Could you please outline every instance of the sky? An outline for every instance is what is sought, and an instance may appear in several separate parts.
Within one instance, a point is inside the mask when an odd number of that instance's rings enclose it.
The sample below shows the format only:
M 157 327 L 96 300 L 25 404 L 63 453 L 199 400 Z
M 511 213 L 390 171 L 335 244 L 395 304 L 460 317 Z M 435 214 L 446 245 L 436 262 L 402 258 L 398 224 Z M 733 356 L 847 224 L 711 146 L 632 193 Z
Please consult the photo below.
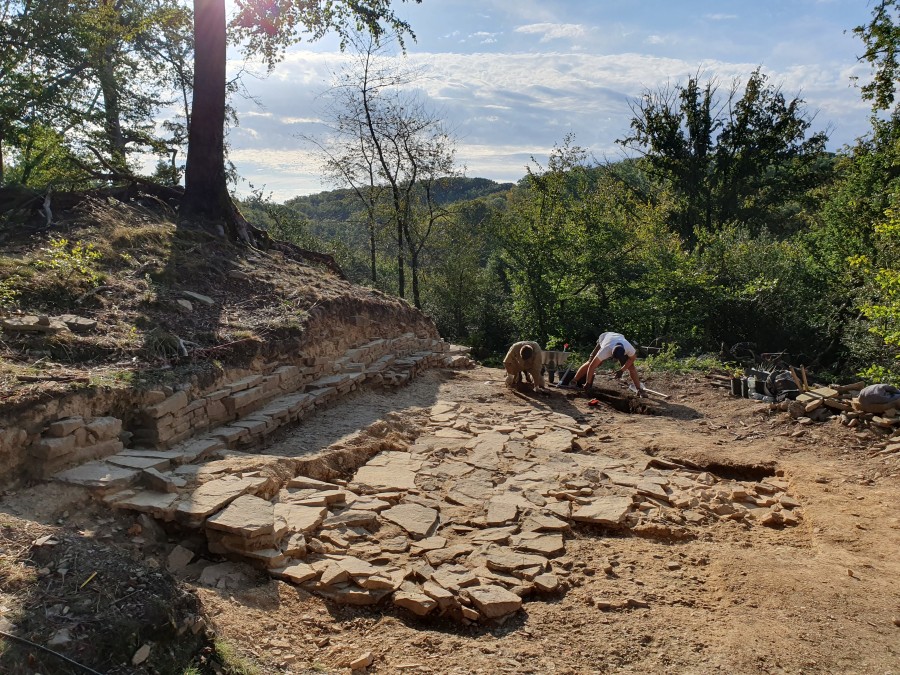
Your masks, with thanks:
M 871 70 L 857 61 L 863 45 L 851 30 L 869 19 L 872 7 L 868 0 L 626 0 L 424 0 L 421 4 L 393 2 L 395 10 L 413 27 L 417 40 L 408 42 L 405 59 L 422 73 L 416 84 L 431 109 L 444 120 L 456 139 L 457 159 L 466 176 L 513 183 L 522 177 L 533 158 L 541 165 L 568 133 L 600 162 L 626 157 L 616 140 L 628 135 L 632 102 L 644 92 L 685 82 L 692 75 L 715 79 L 725 91 L 737 77 L 742 83 L 757 66 L 790 98 L 800 95 L 814 119 L 812 131 L 829 130 L 831 151 L 840 149 L 868 131 L 869 110 L 851 79 L 857 75 L 863 82 Z M 253 188 L 278 201 L 341 187 L 322 180 L 321 158 L 301 136 L 322 137 L 327 132 L 322 122 L 332 78 L 350 56 L 341 54 L 336 38 L 326 37 L 321 42 L 296 44 L 267 78 L 263 67 L 243 63 L 236 51 L 230 63 L 231 73 L 245 67 L 244 85 L 251 98 L 235 98 L 240 124 L 229 131 L 230 157 L 242 178 L 237 191 L 246 196 Z

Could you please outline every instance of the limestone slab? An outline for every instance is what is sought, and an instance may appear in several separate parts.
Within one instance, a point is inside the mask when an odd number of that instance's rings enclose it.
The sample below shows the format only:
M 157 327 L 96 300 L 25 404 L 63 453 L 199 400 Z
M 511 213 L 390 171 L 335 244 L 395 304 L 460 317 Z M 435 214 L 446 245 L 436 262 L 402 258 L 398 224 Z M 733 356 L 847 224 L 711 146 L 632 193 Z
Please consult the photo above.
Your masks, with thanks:
M 598 525 L 613 526 L 621 524 L 632 507 L 633 501 L 631 497 L 619 496 L 605 496 L 592 499 L 591 503 L 581 506 L 573 513 L 572 517 L 575 521 Z
M 164 470 L 168 468 L 170 464 L 170 460 L 166 458 L 158 458 L 142 456 L 137 456 L 121 453 L 106 458 L 105 461 L 111 464 L 122 467 L 141 470 L 150 468 L 158 470 Z
M 542 556 L 518 552 L 508 548 L 497 548 L 487 552 L 485 559 L 486 565 L 491 571 L 509 572 L 513 572 L 517 570 L 535 567 L 545 568 L 547 564 L 547 560 Z
M 316 578 L 317 572 L 308 564 L 298 562 L 284 567 L 272 569 L 273 576 L 284 579 L 292 583 L 299 584 Z
M 287 526 L 289 531 L 297 533 L 309 534 L 317 530 L 328 514 L 328 510 L 323 506 L 308 506 L 279 502 L 274 505 L 274 518 L 284 522 Z
M 378 517 L 376 513 L 372 511 L 356 510 L 352 508 L 327 517 L 322 523 L 322 528 L 357 527 L 365 528 L 372 527 L 377 523 Z
M 150 514 L 157 518 L 165 520 L 171 519 L 174 509 L 174 505 L 179 495 L 175 494 L 145 490 L 115 502 L 111 505 L 115 508 L 126 509 Z
M 493 619 L 503 617 L 520 609 L 522 605 L 522 599 L 517 595 L 498 585 L 484 585 L 468 589 L 468 593 L 479 612 L 487 618 Z
M 572 444 L 575 436 L 572 432 L 564 430 L 557 430 L 545 433 L 539 435 L 531 441 L 531 445 L 536 449 L 545 451 L 552 454 L 557 453 L 570 452 L 572 449 Z
M 139 474 L 137 470 L 119 466 L 115 466 L 102 461 L 95 461 L 55 474 L 54 478 L 62 482 L 86 487 L 107 489 L 125 487 L 135 481 Z
M 549 557 L 555 557 L 565 553 L 565 546 L 562 534 L 554 533 L 538 534 L 540 533 L 526 533 L 511 538 L 510 543 L 515 550 L 538 554 L 539 555 Z
M 233 500 L 242 495 L 253 492 L 261 487 L 267 479 L 263 477 L 238 477 L 230 475 L 215 479 L 201 485 L 179 504 L 176 511 L 177 515 L 194 521 L 205 518 L 226 506 Z
M 421 539 L 430 535 L 438 521 L 438 511 L 418 504 L 411 504 L 403 503 L 381 512 L 382 517 L 396 524 L 406 531 L 415 539 Z
M 393 600 L 394 605 L 408 610 L 417 616 L 423 617 L 430 613 L 438 605 L 437 601 L 424 593 L 409 591 L 398 591 L 394 593 Z
M 378 492 L 383 490 L 396 491 L 407 491 L 416 489 L 415 478 L 415 472 L 406 467 L 395 464 L 389 464 L 384 466 L 364 465 L 356 472 L 352 482 L 352 486 L 358 486 L 365 492 Z
M 274 505 L 267 500 L 251 495 L 242 495 L 233 500 L 225 509 L 206 519 L 206 528 L 237 535 L 247 538 L 252 538 L 274 533 Z

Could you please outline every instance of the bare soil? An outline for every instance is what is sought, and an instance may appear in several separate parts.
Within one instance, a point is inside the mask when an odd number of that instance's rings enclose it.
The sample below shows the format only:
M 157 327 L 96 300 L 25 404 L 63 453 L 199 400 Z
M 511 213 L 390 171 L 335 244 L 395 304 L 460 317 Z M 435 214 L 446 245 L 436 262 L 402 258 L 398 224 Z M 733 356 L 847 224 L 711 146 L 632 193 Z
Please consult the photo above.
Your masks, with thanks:
M 900 673 L 900 456 L 880 453 L 884 438 L 826 423 L 801 428 L 784 413 L 770 413 L 764 404 L 730 397 L 699 375 L 650 375 L 645 383 L 672 396 L 669 400 L 649 400 L 645 414 L 628 414 L 603 404 L 591 406 L 586 395 L 556 390 L 544 396 L 512 391 L 503 386 L 501 370 L 480 368 L 456 373 L 429 371 L 400 391 L 363 391 L 275 439 L 263 452 L 290 456 L 324 447 L 388 415 L 413 427 L 428 418 L 424 410 L 439 400 L 521 408 L 523 403 L 572 415 L 594 426 L 591 450 L 614 457 L 671 459 L 695 464 L 721 476 L 752 479 L 777 473 L 790 482 L 789 494 L 802 503 L 800 526 L 778 529 L 723 520 L 693 528 L 689 537 L 674 538 L 667 532 L 618 533 L 590 527 L 577 528 L 568 538 L 563 564 L 569 568 L 569 589 L 553 598 L 527 601 L 522 610 L 500 624 L 463 626 L 438 619 L 421 621 L 393 607 L 338 607 L 283 582 L 271 580 L 249 568 L 239 588 L 223 591 L 183 582 L 189 597 L 197 598 L 218 639 L 227 642 L 245 663 L 245 673 L 349 673 L 348 663 L 371 651 L 371 673 L 594 673 L 598 672 L 749 673 Z M 0 510 L 38 532 L 72 533 L 88 541 L 95 537 L 155 571 L 179 535 L 170 531 L 158 540 L 128 530 L 136 521 L 129 516 L 111 516 L 76 492 L 41 484 L 4 497 Z M 35 599 L 34 580 L 12 584 L 8 572 L 0 588 L 7 615 L 29 615 L 48 604 Z M 35 549 L 6 547 L 4 570 L 33 569 L 48 562 L 35 558 Z M 213 672 L 242 672 L 234 666 L 197 658 L 189 662 Z M 147 665 L 120 672 L 184 672 L 152 659 Z M 605 602 L 636 598 L 638 607 L 604 611 Z M 41 668 L 21 672 L 76 672 L 43 660 Z M 598 379 L 598 384 L 613 390 L 619 384 Z

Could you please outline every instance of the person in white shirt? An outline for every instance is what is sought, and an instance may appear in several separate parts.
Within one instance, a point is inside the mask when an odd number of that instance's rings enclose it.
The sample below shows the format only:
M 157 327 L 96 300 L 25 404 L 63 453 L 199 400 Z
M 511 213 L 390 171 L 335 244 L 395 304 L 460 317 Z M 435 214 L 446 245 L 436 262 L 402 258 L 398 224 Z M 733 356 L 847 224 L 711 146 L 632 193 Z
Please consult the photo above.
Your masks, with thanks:
M 639 395 L 643 397 L 647 395 L 640 381 L 639 376 L 634 364 L 637 354 L 636 350 L 621 333 L 605 332 L 600 335 L 588 361 L 579 368 L 572 380 L 576 383 L 584 383 L 585 390 L 592 387 L 596 369 L 606 360 L 613 358 L 619 362 L 621 367 L 615 372 L 615 378 L 620 379 L 623 373 L 627 370 Z

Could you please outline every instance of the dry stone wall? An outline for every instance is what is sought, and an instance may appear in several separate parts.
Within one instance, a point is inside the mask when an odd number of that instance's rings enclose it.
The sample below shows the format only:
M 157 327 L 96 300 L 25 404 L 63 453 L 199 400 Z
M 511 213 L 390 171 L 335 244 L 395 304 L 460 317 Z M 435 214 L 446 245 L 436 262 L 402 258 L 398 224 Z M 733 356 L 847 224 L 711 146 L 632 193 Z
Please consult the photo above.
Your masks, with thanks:
M 201 387 L 196 381 L 152 390 L 105 391 L 94 388 L 0 416 L 0 482 L 9 482 L 26 477 L 43 479 L 90 460 L 106 460 L 91 464 L 99 481 L 104 476 L 113 481 L 153 467 L 135 457 L 135 451 L 166 452 L 179 445 L 178 456 L 188 462 L 222 448 L 247 449 L 282 425 L 298 421 L 308 414 L 363 385 L 394 386 L 404 383 L 421 369 L 468 360 L 465 356 L 450 354 L 450 346 L 441 340 L 427 317 L 409 307 L 336 301 L 331 306 L 312 309 L 302 337 L 286 352 L 265 354 L 244 367 L 226 369 L 217 381 Z M 202 435 L 198 442 L 187 442 Z

